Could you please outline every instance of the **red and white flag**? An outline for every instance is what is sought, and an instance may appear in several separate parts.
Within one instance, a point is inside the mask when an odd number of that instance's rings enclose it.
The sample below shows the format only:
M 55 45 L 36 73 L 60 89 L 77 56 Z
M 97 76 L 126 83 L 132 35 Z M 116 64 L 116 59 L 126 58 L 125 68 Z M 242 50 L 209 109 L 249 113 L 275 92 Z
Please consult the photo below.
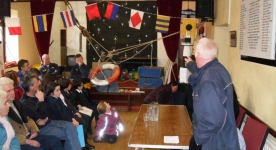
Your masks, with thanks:
M 20 21 L 18 17 L 14 18 L 5 18 L 7 28 L 8 28 L 10 35 L 21 35 L 22 33 L 20 23 Z
M 140 29 L 141 27 L 142 22 L 143 18 L 144 12 L 139 11 L 132 9 L 131 10 L 130 19 L 129 23 L 129 27 L 137 29 Z

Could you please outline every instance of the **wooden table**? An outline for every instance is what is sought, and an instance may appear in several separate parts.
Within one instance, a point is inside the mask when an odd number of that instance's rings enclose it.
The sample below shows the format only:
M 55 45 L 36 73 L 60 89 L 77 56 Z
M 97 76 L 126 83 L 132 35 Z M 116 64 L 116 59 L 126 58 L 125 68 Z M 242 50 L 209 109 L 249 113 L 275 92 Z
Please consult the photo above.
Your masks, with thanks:
M 128 145 L 129 149 L 132 147 L 137 148 L 135 149 L 141 148 L 176 149 L 189 149 L 189 142 L 192 135 L 193 135 L 192 130 L 192 126 L 187 110 L 185 106 L 175 105 L 159 105 L 159 117 L 158 121 L 154 122 L 155 121 L 150 121 L 144 122 L 143 118 L 143 114 L 147 111 L 147 105 L 142 105 L 139 112 L 136 123 L 134 127 L 133 131 L 129 139 Z M 179 144 L 170 144 L 164 143 L 164 136 L 179 136 Z

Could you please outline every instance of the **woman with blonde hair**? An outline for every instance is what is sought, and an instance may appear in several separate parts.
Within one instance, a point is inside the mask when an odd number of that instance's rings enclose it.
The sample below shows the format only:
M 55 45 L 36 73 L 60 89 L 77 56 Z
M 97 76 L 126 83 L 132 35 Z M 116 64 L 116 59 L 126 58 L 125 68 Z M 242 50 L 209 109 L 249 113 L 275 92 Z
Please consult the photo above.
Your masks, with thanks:
M 7 100 L 7 93 L 1 90 L 0 91 L 0 149 L 3 150 L 20 150 L 20 147 L 18 139 L 16 138 L 14 130 L 11 125 L 8 119 L 7 114 L 8 114 L 10 105 L 8 101 Z

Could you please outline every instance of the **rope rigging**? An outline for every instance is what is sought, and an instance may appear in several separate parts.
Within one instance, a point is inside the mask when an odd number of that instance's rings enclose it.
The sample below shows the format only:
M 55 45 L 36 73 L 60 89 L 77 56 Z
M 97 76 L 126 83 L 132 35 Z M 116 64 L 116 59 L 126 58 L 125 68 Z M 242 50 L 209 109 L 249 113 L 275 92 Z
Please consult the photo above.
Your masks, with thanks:
M 76 22 L 76 25 L 79 29 L 84 37 L 86 37 L 90 45 L 98 55 L 99 59 L 98 65 L 100 65 L 100 60 L 106 60 L 103 62 L 108 62 L 106 61 L 110 60 L 115 64 L 119 64 L 123 62 L 131 59 L 142 52 L 144 50 L 150 45 L 154 42 L 158 42 L 157 41 L 162 39 L 167 38 L 180 33 L 180 31 L 164 36 L 164 37 L 142 43 L 134 45 L 127 47 L 122 48 L 114 50 L 108 50 L 96 40 L 90 35 L 88 30 L 85 27 L 81 26 L 74 14 L 74 18 Z M 132 56 L 127 58 L 124 60 L 116 62 L 111 58 L 115 55 L 118 55 L 125 52 L 129 51 L 142 46 L 144 46 L 141 51 L 140 51 Z M 93 45 L 92 42 L 94 42 L 98 44 L 101 48 L 107 52 L 107 55 L 103 54 L 105 53 L 99 54 L 99 53 Z M 74 11 L 72 5 L 67 1 L 69 0 L 64 0 L 65 4 L 69 10 L 70 10 Z M 104 58 L 109 57 L 106 59 Z

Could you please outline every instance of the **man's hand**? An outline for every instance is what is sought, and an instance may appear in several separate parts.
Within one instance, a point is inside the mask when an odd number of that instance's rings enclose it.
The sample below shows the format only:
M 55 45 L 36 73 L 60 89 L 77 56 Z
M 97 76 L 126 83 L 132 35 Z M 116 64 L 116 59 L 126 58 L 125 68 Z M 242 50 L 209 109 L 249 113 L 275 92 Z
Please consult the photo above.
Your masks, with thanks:
M 44 100 L 44 93 L 38 90 L 35 95 L 38 99 L 40 101 L 38 102 L 43 102 Z
M 76 119 L 75 121 L 75 118 L 72 118 L 72 122 L 76 127 L 80 124 L 79 123 Z
M 81 118 L 81 114 L 77 112 L 76 115 L 80 118 Z
M 78 65 L 81 66 L 83 65 L 83 62 L 78 62 Z
M 40 143 L 34 140 L 32 140 L 26 139 L 26 144 L 36 147 L 40 147 Z
M 188 57 L 184 59 L 185 61 L 185 66 L 187 66 L 187 65 L 190 61 L 194 61 L 190 58 L 192 57 Z
M 79 110 L 83 110 L 82 106 L 81 105 L 77 105 L 77 106 Z
M 39 132 L 34 132 L 36 133 L 31 134 L 30 139 L 29 137 L 30 140 L 36 137 L 37 137 L 38 133 Z
M 45 125 L 46 121 L 47 123 L 48 118 L 44 118 L 46 119 L 38 119 L 36 122 L 37 124 L 41 126 L 44 125 Z

